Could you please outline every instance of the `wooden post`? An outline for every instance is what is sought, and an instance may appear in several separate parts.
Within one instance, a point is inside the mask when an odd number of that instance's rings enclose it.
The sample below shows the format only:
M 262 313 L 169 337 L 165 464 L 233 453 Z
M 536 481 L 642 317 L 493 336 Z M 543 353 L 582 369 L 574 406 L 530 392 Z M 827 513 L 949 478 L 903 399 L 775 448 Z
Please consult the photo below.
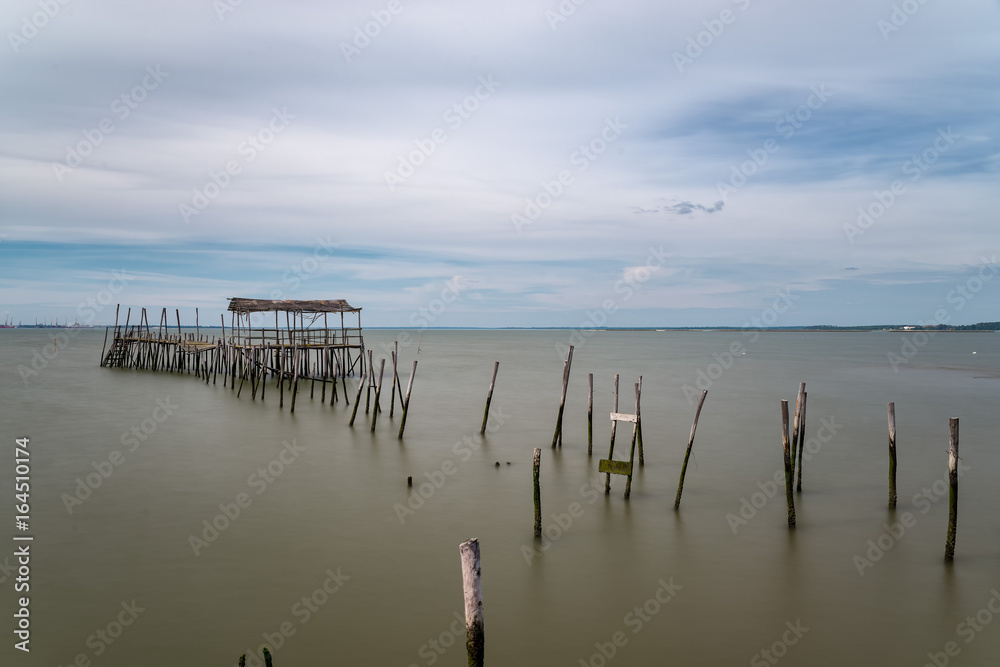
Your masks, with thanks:
M 398 360 L 398 341 L 394 341 L 394 349 L 392 352 L 392 383 L 390 395 L 390 417 L 392 417 L 394 412 L 394 407 L 396 392 L 396 388 L 398 380 L 397 366 Z
M 640 375 L 636 391 L 636 420 L 634 432 L 638 442 L 639 464 L 640 466 L 644 466 L 644 454 L 642 438 L 641 419 L 641 399 L 642 375 Z
M 413 383 L 417 366 L 417 362 L 415 359 L 412 366 L 411 373 L 402 407 L 402 415 L 400 427 L 398 434 L 398 439 L 402 439 L 405 427 L 406 419 L 408 412 L 408 406 Z
M 950 431 L 949 454 L 949 517 L 945 554 L 945 561 L 951 563 L 954 559 L 957 525 L 958 488 L 959 433 L 959 418 L 951 418 L 949 422 Z
M 294 413 L 295 405 L 295 401 L 297 394 L 297 387 L 299 375 L 299 355 L 300 351 L 297 345 L 293 348 L 292 370 L 293 372 L 293 380 L 292 395 L 290 413 Z
M 801 492 L 802 488 L 802 471 L 804 460 L 803 456 L 805 435 L 806 409 L 808 392 L 803 392 L 799 422 L 798 435 L 797 476 L 796 487 L 797 492 Z
M 798 391 L 796 401 L 791 438 L 791 461 L 793 469 L 793 477 L 796 463 L 799 432 L 800 414 L 802 403 L 802 398 L 805 387 L 805 383 L 801 381 Z
M 371 431 L 374 432 L 376 426 L 378 415 L 381 412 L 378 408 L 380 400 L 380 393 L 383 382 L 383 376 L 386 359 L 383 357 L 380 361 L 380 366 L 378 378 L 375 391 L 375 404 L 376 408 L 373 412 L 371 426 Z
M 349 426 L 353 426 L 358 410 L 360 402 L 360 397 L 365 385 L 367 379 L 367 375 L 363 373 L 359 383 L 358 388 L 356 399 L 349 424 Z
M 365 414 L 368 414 L 370 409 L 371 390 L 371 386 L 374 382 L 374 377 L 372 359 L 372 351 L 368 350 L 368 361 L 367 366 L 369 374 L 369 384 L 366 393 L 366 407 Z
M 689 440 L 680 476 L 674 507 L 675 510 L 679 509 L 688 462 L 692 449 L 699 418 L 705 400 L 707 396 L 707 390 L 703 390 L 697 406 L 693 422 L 689 436 Z
M 540 467 L 540 458 L 541 452 L 540 448 L 535 448 L 533 458 L 533 481 L 534 503 L 534 537 L 540 537 L 542 533 L 539 477 Z
M 640 387 L 639 383 L 634 383 L 635 399 L 635 412 L 636 418 L 633 427 L 633 432 L 631 442 L 630 455 L 629 459 L 630 463 L 634 460 L 638 431 L 638 416 L 640 400 Z M 632 476 L 631 471 L 627 478 L 624 499 L 630 498 Z
M 612 412 L 617 413 L 618 409 L 619 373 L 614 375 L 613 404 Z M 608 461 L 613 460 L 613 456 L 616 433 L 617 421 L 612 421 L 611 434 Z M 610 493 L 610 473 L 606 473 L 606 478 L 605 491 L 606 495 Z
M 108 336 L 108 328 L 107 326 L 104 339 L 104 343 L 102 344 L 102 348 L 100 364 L 102 367 L 105 365 L 104 361 L 106 344 Z
M 279 408 L 283 408 L 284 380 L 284 367 L 285 351 L 284 347 L 280 347 L 279 350 L 278 367 L 279 389 Z
M 574 346 L 570 346 L 567 357 L 564 363 L 564 369 L 561 396 L 556 425 L 552 444 L 552 448 L 562 444 L 562 426 L 565 403 L 572 360 L 574 350 Z
M 265 663 L 265 667 L 273 667 L 272 662 L 272 656 L 268 648 L 265 646 L 262 650 L 263 655 Z
M 484 663 L 484 624 L 481 579 L 481 565 L 479 544 L 477 539 L 471 539 L 461 544 L 460 548 L 466 619 L 468 663 L 469 667 L 482 667 Z
M 894 402 L 889 402 L 887 406 L 888 414 L 889 444 L 889 500 L 888 505 L 889 509 L 895 509 L 897 504 L 896 477 L 897 466 L 896 451 L 896 428 Z
M 593 372 L 588 375 L 588 411 L 587 415 L 588 421 L 588 456 L 592 456 L 593 434 Z
M 781 400 L 782 424 L 782 436 L 786 494 L 786 499 L 789 528 L 794 528 L 796 524 L 793 490 L 793 472 L 791 459 L 789 433 L 789 423 L 788 400 Z
M 495 361 L 495 363 L 486 401 L 483 420 L 480 433 L 481 435 L 485 434 L 487 424 L 491 401 L 495 385 L 495 381 L 498 373 L 499 361 Z

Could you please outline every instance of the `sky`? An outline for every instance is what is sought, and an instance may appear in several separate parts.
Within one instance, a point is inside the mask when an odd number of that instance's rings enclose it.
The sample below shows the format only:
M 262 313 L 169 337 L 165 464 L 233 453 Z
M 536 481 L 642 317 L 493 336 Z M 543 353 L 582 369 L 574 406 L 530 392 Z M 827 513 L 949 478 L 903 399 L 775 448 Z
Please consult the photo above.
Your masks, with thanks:
M 1000 199 L 1000 3 L 996 0 L 846 0 L 836 3 L 742 0 L 688 2 L 628 0 L 264 2 L 257 0 L 5 0 L 0 15 L 0 320 L 70 319 L 101 326 L 113 322 L 115 306 L 179 309 L 185 322 L 216 322 L 228 298 L 344 299 L 361 308 L 367 326 L 744 326 L 756 319 L 774 326 L 1000 321 L 1000 233 L 996 213 Z

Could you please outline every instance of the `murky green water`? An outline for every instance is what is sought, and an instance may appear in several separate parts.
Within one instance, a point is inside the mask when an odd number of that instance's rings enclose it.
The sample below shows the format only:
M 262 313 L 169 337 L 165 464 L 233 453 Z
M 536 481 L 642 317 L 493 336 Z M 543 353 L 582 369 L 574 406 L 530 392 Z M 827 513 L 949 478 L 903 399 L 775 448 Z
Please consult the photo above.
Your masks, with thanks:
M 412 359 L 420 359 L 404 440 L 395 438 L 400 416 L 388 417 L 388 391 L 375 435 L 362 420 L 349 429 L 349 407 L 323 405 L 301 388 L 295 414 L 280 410 L 272 386 L 264 403 L 188 376 L 99 368 L 103 331 L 81 331 L 42 364 L 53 331 L 0 330 L 0 435 L 4 443 L 0 497 L 7 499 L 0 590 L 7 629 L 2 664 L 69 665 L 81 655 L 93 665 L 231 665 L 242 652 L 270 643 L 277 665 L 465 665 L 464 634 L 454 616 L 463 609 L 458 543 L 473 536 L 481 541 L 488 664 L 497 665 L 919 665 L 927 664 L 996 665 L 1000 657 L 1000 574 L 999 457 L 1000 334 L 938 334 L 894 372 L 886 355 L 902 355 L 900 333 L 854 333 L 624 332 L 578 333 L 561 450 L 550 450 L 568 331 L 424 331 L 416 344 L 401 346 L 403 383 Z M 16 437 L 30 437 L 32 457 L 31 655 L 13 650 L 14 574 L 13 448 Z M 632 385 L 642 373 L 645 459 L 626 502 L 622 477 L 605 497 L 596 462 L 607 455 L 612 374 L 622 374 L 622 411 L 632 411 Z M 799 381 L 807 381 L 809 446 L 795 532 L 787 530 L 783 488 L 770 484 L 781 465 L 779 399 L 794 400 Z M 942 563 L 947 517 L 946 469 L 949 416 L 961 417 L 962 474 L 957 557 L 952 568 Z M 693 409 L 681 387 L 697 383 L 709 388 L 679 513 L 672 508 Z M 887 511 L 887 401 L 897 403 L 900 500 L 896 513 Z M 541 489 L 546 540 L 532 540 L 532 448 L 542 447 Z M 501 362 L 489 435 L 477 435 L 494 359 Z M 594 456 L 586 455 L 586 386 L 588 372 L 595 375 Z M 378 353 L 401 332 L 368 331 L 366 340 Z M 630 429 L 620 424 L 617 451 L 624 457 Z M 37 350 L 37 375 L 21 378 Z

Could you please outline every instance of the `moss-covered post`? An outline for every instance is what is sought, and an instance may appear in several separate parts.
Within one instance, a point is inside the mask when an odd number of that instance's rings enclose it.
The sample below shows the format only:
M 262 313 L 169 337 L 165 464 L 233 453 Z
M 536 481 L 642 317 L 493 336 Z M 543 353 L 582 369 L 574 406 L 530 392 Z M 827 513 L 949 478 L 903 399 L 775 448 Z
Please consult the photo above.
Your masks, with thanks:
M 496 361 L 494 367 L 492 376 L 486 400 L 483 419 L 480 434 L 484 435 L 486 430 L 491 401 L 494 390 L 499 365 L 499 361 Z
M 686 471 L 689 459 L 693 446 L 696 430 L 703 405 L 707 395 L 707 390 L 703 390 L 697 406 L 692 426 L 690 431 L 688 443 L 679 481 L 674 507 L 675 511 L 679 508 L 685 479 Z
M 793 470 L 791 456 L 789 434 L 789 421 L 788 400 L 781 400 L 782 426 L 782 434 L 785 480 L 788 523 L 789 528 L 794 528 L 796 524 L 793 490 Z
M 541 452 L 540 448 L 535 448 L 533 458 L 533 486 L 534 508 L 534 537 L 540 537 L 542 529 L 541 526 L 540 485 L 539 481 L 540 467 L 540 458 Z
M 958 483 L 959 437 L 959 418 L 950 418 L 949 467 L 949 519 L 945 555 L 945 559 L 948 563 L 954 560 L 957 525 Z
M 482 667 L 484 660 L 484 625 L 482 595 L 480 550 L 478 540 L 472 539 L 460 544 L 460 553 L 462 570 L 467 641 L 468 667 Z
M 264 647 L 262 651 L 265 663 L 265 667 L 273 667 L 272 662 L 272 657 L 270 652 L 268 648 Z
M 888 505 L 889 509 L 895 509 L 897 504 L 897 499 L 896 480 L 897 476 L 896 439 L 896 428 L 894 402 L 889 402 L 887 406 L 888 414 L 889 444 L 889 498 Z

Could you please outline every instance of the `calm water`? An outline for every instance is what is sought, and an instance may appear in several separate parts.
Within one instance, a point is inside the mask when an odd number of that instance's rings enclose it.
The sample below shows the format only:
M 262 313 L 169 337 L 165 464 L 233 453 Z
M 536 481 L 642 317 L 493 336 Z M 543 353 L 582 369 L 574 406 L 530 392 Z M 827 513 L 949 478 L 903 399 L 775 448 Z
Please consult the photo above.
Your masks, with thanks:
M 953 665 L 997 665 L 1000 657 L 1000 601 L 1000 563 L 999 334 L 939 333 L 895 373 L 886 355 L 901 352 L 901 333 L 762 334 L 758 340 L 740 332 L 590 332 L 575 351 L 561 450 L 550 449 L 559 396 L 566 331 L 424 331 L 418 345 L 401 346 L 403 383 L 412 359 L 420 359 L 404 440 L 396 440 L 400 409 L 389 419 L 388 400 L 374 436 L 361 419 L 349 429 L 349 407 L 323 405 L 301 388 L 295 414 L 280 410 L 273 385 L 264 401 L 186 376 L 99 368 L 103 330 L 78 332 L 37 375 L 22 379 L 16 370 L 52 339 L 53 331 L 3 330 L 0 334 L 0 433 L 5 443 L 0 492 L 13 536 L 13 444 L 16 437 L 32 438 L 32 652 L 28 657 L 12 649 L 13 576 L 0 572 L 7 631 L 1 664 L 70 665 L 81 653 L 94 665 L 228 665 L 270 636 L 277 667 L 316 665 L 465 665 L 464 634 L 453 621 L 463 602 L 457 544 L 473 536 L 481 542 L 488 663 L 494 665 L 763 665 L 779 659 L 785 665 L 924 665 L 931 653 Z M 622 411 L 632 411 L 633 383 L 643 374 L 643 429 L 646 459 L 625 502 L 624 479 L 616 476 L 606 497 L 596 462 L 607 455 L 612 374 L 622 374 Z M 815 452 L 805 464 L 796 531 L 787 530 L 783 489 L 766 497 L 781 460 L 779 399 L 793 400 L 800 380 L 809 392 L 807 433 Z M 933 483 L 946 477 L 949 417 L 961 417 L 962 483 L 956 563 L 943 565 L 948 500 Z M 693 411 L 681 387 L 694 385 L 701 369 L 711 381 L 679 512 L 671 508 Z M 899 509 L 887 511 L 886 402 L 897 403 L 899 466 Z M 549 541 L 532 539 L 531 456 L 542 447 L 542 504 Z M 501 363 L 493 404 L 494 421 L 486 438 L 477 435 L 494 359 Z M 595 373 L 594 456 L 586 455 L 587 373 Z M 99 468 L 110 472 L 84 501 L 66 506 L 80 482 Z M 369 330 L 365 339 L 377 351 L 401 332 Z M 621 424 L 616 458 L 624 458 L 630 430 Z M 200 546 L 206 520 L 224 527 Z M 743 344 L 731 364 L 723 354 L 736 341 Z M 882 525 L 907 522 L 890 538 Z

